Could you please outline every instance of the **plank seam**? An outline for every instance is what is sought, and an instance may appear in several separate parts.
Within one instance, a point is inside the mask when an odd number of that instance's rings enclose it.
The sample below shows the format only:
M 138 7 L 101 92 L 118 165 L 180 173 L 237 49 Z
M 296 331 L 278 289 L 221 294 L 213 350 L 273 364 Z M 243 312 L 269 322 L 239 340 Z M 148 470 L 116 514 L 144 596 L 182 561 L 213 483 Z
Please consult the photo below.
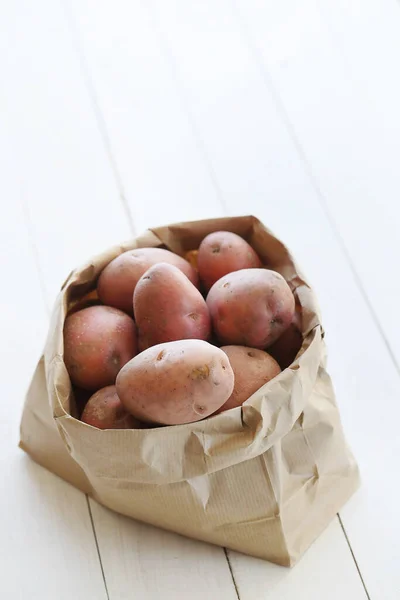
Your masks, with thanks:
M 122 178 L 113 153 L 111 141 L 107 128 L 106 122 L 98 101 L 96 91 L 90 73 L 79 33 L 78 27 L 76 23 L 71 9 L 68 5 L 68 0 L 61 0 L 61 4 L 65 15 L 67 24 L 72 40 L 72 45 L 77 56 L 86 88 L 91 102 L 97 125 L 110 165 L 118 191 L 119 195 L 131 232 L 134 237 L 137 234 L 123 185 Z
M 21 192 L 20 199 L 22 211 L 25 222 L 25 226 L 27 233 L 29 244 L 32 249 L 33 258 L 38 276 L 42 298 L 44 305 L 46 313 L 49 314 L 50 310 L 47 299 L 46 290 L 45 280 L 43 272 L 41 268 L 38 249 L 35 240 L 33 229 L 33 225 L 29 208 L 27 204 L 24 199 L 24 194 L 22 189 Z
M 337 240 L 340 248 L 354 278 L 356 285 L 376 327 L 378 332 L 381 337 L 397 373 L 400 377 L 400 368 L 393 351 L 365 290 L 345 242 L 334 219 L 331 214 L 324 194 L 321 189 L 291 120 L 279 93 L 274 84 L 257 44 L 253 43 L 248 28 L 235 0 L 231 0 L 233 9 L 244 41 L 254 59 L 265 86 L 270 93 L 275 106 L 287 130 L 317 197 L 320 205 Z M 368 600 L 371 599 L 344 525 L 338 514 L 340 524 Z
M 274 103 L 286 127 L 312 186 L 322 208 L 342 251 L 343 255 L 349 266 L 357 286 L 366 305 L 370 313 L 377 330 L 381 336 L 393 364 L 400 377 L 400 368 L 393 351 L 380 324 L 379 320 L 365 290 L 344 240 L 335 221 L 330 212 L 324 195 L 321 189 L 292 123 L 286 110 L 283 102 L 273 83 L 267 67 L 257 46 L 252 43 L 249 33 L 240 12 L 237 8 L 236 0 L 231 0 L 235 9 L 236 15 L 244 41 L 255 59 L 256 63 L 265 85 L 271 94 Z
M 95 529 L 93 516 L 89 498 L 87 494 L 85 494 L 89 514 L 91 522 L 97 552 L 101 570 L 103 580 L 105 588 L 107 600 L 110 600 L 107 583 L 106 579 L 102 560 L 96 531 Z
M 29 241 L 32 248 L 36 270 L 37 270 L 42 296 L 46 313 L 49 317 L 50 310 L 46 295 L 46 289 L 42 270 L 40 264 L 38 251 L 35 243 L 32 229 L 33 228 L 29 210 L 22 197 L 21 198 L 21 203 Z M 100 553 L 99 546 L 89 499 L 88 495 L 84 494 L 86 500 L 90 522 L 93 534 L 101 571 L 106 593 L 107 600 L 110 600 L 102 561 Z
M 35 265 L 39 280 L 41 290 L 42 298 L 47 315 L 49 318 L 50 310 L 46 294 L 46 288 L 43 273 L 40 265 L 39 254 L 34 239 L 32 222 L 29 209 L 21 195 L 21 203 L 27 232 L 29 241 L 32 248 Z M 84 494 L 86 500 L 90 522 L 93 534 L 101 571 L 106 593 L 107 600 L 110 600 L 102 560 L 101 558 L 97 536 L 94 525 L 93 517 L 88 495 Z
M 234 575 L 232 566 L 230 561 L 229 554 L 227 548 L 223 548 L 224 552 L 228 565 L 229 569 L 232 579 L 236 594 L 238 600 L 240 600 L 240 597 L 237 583 Z
M 150 22 L 153 27 L 158 40 L 159 48 L 164 54 L 169 65 L 169 69 L 182 105 L 185 112 L 197 147 L 204 162 L 212 184 L 214 188 L 224 215 L 229 215 L 229 212 L 211 160 L 206 149 L 206 146 L 200 134 L 185 91 L 185 87 L 180 77 L 175 59 L 166 40 L 149 4 L 142 0 L 142 4 L 148 15 Z
M 141 2 L 148 15 L 151 23 L 158 39 L 160 49 L 164 54 L 168 62 L 171 74 L 175 84 L 175 88 L 180 97 L 181 102 L 186 113 L 191 130 L 198 149 L 204 162 L 211 181 L 214 188 L 222 210 L 225 215 L 229 214 L 227 206 L 213 166 L 206 149 L 206 147 L 199 132 L 190 107 L 190 103 L 186 95 L 184 86 L 179 76 L 175 59 L 164 36 L 150 7 L 146 2 Z M 231 576 L 237 598 L 240 600 L 239 590 L 237 584 L 229 557 L 227 549 L 223 548 L 225 556 Z
M 353 550 L 351 545 L 346 531 L 339 513 L 338 515 L 338 519 L 350 551 L 359 576 L 363 586 L 366 596 L 368 600 L 371 600 L 371 598 L 368 591 L 363 577 L 359 566 Z

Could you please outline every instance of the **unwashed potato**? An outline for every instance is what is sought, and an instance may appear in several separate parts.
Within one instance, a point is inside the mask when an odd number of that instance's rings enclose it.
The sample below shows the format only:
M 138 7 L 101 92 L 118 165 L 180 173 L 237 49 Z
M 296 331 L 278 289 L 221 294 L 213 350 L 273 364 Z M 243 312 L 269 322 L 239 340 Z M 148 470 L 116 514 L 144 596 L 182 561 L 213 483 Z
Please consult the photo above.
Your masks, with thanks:
M 133 302 L 135 318 L 138 331 L 138 342 L 140 351 L 156 344 L 183 339 L 198 339 L 207 340 L 210 335 L 210 317 L 206 302 L 199 291 L 179 269 L 172 265 L 165 263 L 159 263 L 148 269 L 136 285 Z
M 81 417 L 82 421 L 94 427 L 101 429 L 138 429 L 142 428 L 142 424 L 131 415 L 123 406 L 117 394 L 115 385 L 111 385 L 101 389 L 91 396 L 86 405 Z
M 207 300 L 214 330 L 223 345 L 242 345 L 255 348 L 263 349 L 269 346 L 277 340 L 289 326 L 293 317 L 295 305 L 294 297 L 285 279 L 275 271 L 254 268 L 240 270 L 226 275 L 216 282 L 208 293 Z
M 132 318 L 117 309 L 105 306 L 92 306 L 69 315 L 64 323 L 64 361 L 73 384 L 84 389 L 94 391 L 106 386 L 113 384 L 119 371 L 137 352 L 137 340 L 136 327 Z
M 140 421 L 170 425 L 194 422 L 209 416 L 225 403 L 232 393 L 234 384 L 234 375 L 227 356 L 223 351 L 202 340 L 182 340 L 160 344 L 149 348 L 132 359 L 119 373 L 116 382 L 117 393 L 126 409 Z
M 234 373 L 235 381 L 233 392 L 225 404 L 216 411 L 216 414 L 240 406 L 261 387 L 279 374 L 281 370 L 277 362 L 267 353 L 259 349 L 233 345 L 220 347 L 227 355 Z
M 197 260 L 200 278 L 206 289 L 209 290 L 215 282 L 228 273 L 243 269 L 252 268 L 260 268 L 262 264 L 257 254 L 254 250 L 243 238 L 236 234 L 228 231 L 219 231 L 207 235 L 200 244 Z
M 133 310 L 133 294 L 137 283 L 143 274 L 152 266 L 161 262 L 172 264 L 183 272 L 196 287 L 198 284 L 198 275 L 194 268 L 183 258 L 176 254 L 165 249 L 157 248 L 143 248 L 132 250 L 125 252 L 110 262 L 101 273 L 98 282 L 97 289 L 100 300 L 105 304 L 119 309 L 132 315 Z
M 296 309 L 291 323 L 284 333 L 280 336 L 276 342 L 268 348 L 269 353 L 274 357 L 279 364 L 282 370 L 288 367 L 292 364 L 301 348 L 303 342 L 302 329 L 302 322 L 301 307 L 296 305 Z

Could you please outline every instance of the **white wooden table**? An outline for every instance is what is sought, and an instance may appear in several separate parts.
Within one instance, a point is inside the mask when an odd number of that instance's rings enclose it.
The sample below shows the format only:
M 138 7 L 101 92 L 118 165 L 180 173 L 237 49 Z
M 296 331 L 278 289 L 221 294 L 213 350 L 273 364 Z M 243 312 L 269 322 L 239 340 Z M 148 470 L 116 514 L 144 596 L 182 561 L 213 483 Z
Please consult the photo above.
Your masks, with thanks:
M 400 7 L 396 0 L 202 0 L 37 0 L 4 0 L 0 5 L 1 294 L 0 301 L 2 388 L 0 407 L 0 575 L 0 597 L 9 600 L 235 599 L 248 600 L 366 600 L 398 600 L 400 596 L 400 519 L 399 515 L 400 393 L 399 259 L 400 255 Z M 24 394 L 45 340 L 49 311 L 59 286 L 72 268 L 99 251 L 146 228 L 172 221 L 248 213 L 256 214 L 290 246 L 317 291 L 324 316 L 330 362 L 346 434 L 362 469 L 363 486 L 293 571 L 157 530 L 113 514 L 32 462 L 17 449 L 18 425 Z

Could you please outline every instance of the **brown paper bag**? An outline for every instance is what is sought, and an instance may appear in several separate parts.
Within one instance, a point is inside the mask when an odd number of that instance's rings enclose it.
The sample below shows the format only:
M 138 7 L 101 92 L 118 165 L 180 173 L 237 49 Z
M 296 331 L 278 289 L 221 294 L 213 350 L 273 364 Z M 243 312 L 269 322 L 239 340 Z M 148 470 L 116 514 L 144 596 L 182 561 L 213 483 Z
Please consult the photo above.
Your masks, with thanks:
M 39 463 L 113 510 L 136 519 L 195 538 L 285 565 L 293 565 L 331 520 L 358 486 L 358 469 L 345 441 L 330 379 L 325 369 L 325 346 L 316 302 L 312 292 L 286 248 L 256 218 L 249 216 L 177 224 L 150 230 L 135 240 L 98 256 L 69 276 L 56 301 L 44 354 L 38 365 L 27 396 L 21 424 L 21 447 Z M 255 248 L 265 265 L 280 272 L 289 283 L 302 310 L 303 345 L 294 363 L 252 396 L 243 406 L 196 423 L 145 430 L 99 430 L 78 421 L 76 403 L 63 360 L 63 325 L 66 314 L 73 304 L 95 289 L 97 277 L 106 264 L 122 252 L 130 248 L 162 245 L 179 254 L 197 247 L 205 235 L 216 230 L 230 230 L 242 236 Z

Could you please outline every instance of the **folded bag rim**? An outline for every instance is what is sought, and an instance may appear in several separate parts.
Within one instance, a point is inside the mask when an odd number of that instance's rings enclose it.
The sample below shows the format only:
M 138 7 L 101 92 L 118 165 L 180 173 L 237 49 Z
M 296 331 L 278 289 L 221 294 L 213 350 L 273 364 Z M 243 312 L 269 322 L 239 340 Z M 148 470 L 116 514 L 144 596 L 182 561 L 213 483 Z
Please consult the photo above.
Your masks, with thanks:
M 289 432 L 300 415 L 317 379 L 321 353 L 324 354 L 323 332 L 314 295 L 297 268 L 286 248 L 255 216 L 195 221 L 201 230 L 200 237 L 206 232 L 221 230 L 226 222 L 236 222 L 237 227 L 229 226 L 251 241 L 255 230 L 260 228 L 270 236 L 281 252 L 285 248 L 285 262 L 275 265 L 277 270 L 284 271 L 298 301 L 308 318 L 303 320 L 303 345 L 300 353 L 292 365 L 262 387 L 240 407 L 195 423 L 143 430 L 100 430 L 82 422 L 70 415 L 72 388 L 63 359 L 63 323 L 72 302 L 78 301 L 81 295 L 92 290 L 99 274 L 106 264 L 116 256 L 130 248 L 163 245 L 179 253 L 185 250 L 185 231 L 192 232 L 192 222 L 149 230 L 131 242 L 115 246 L 71 273 L 63 285 L 56 302 L 50 329 L 53 339 L 46 345 L 45 369 L 53 417 L 68 452 L 86 472 L 102 477 L 146 483 L 173 483 L 217 471 L 262 454 Z M 108 447 L 115 442 L 118 452 L 112 461 L 107 454 L 109 468 L 104 468 L 99 458 L 103 446 Z M 170 457 L 166 449 L 174 447 L 174 465 L 170 464 Z M 174 244 L 168 239 L 179 230 L 179 242 Z M 281 400 L 283 394 L 285 399 L 277 403 L 273 400 L 277 395 Z M 132 460 L 126 465 L 126 455 L 132 455 Z M 219 442 L 213 442 L 217 432 Z

